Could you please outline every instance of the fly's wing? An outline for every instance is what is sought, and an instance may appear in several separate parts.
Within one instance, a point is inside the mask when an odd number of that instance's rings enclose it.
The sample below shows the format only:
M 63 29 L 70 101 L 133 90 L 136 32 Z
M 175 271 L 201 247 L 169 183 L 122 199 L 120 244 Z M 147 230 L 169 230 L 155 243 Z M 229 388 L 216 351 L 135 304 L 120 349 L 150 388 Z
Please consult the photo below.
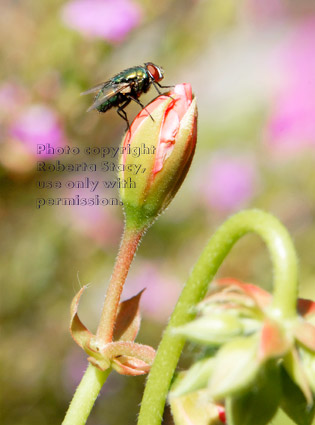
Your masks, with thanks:
M 130 83 L 129 83 L 123 82 L 125 83 L 120 83 L 116 85 L 109 85 L 101 88 L 101 92 L 99 96 L 95 99 L 94 103 L 88 108 L 87 112 L 92 111 L 90 110 L 96 109 L 102 104 L 115 95 L 122 92 L 130 87 Z
M 97 85 L 93 87 L 88 90 L 81 93 L 79 94 L 81 95 L 85 95 L 96 92 L 100 90 L 104 87 L 105 87 L 110 84 L 108 81 L 106 82 L 104 82 Z

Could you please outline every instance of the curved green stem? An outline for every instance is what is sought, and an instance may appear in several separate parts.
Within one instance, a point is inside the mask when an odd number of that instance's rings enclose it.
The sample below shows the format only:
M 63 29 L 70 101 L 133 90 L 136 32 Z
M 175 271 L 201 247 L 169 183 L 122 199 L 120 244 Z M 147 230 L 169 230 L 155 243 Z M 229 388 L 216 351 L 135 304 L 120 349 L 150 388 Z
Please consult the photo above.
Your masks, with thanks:
M 273 264 L 274 278 L 274 295 L 272 307 L 272 312 L 283 317 L 288 317 L 296 315 L 297 283 L 297 259 L 294 247 L 287 231 L 276 218 L 260 210 L 250 210 L 241 212 L 233 216 L 222 225 L 210 240 L 197 262 L 182 292 L 163 337 L 157 352 L 156 358 L 149 375 L 142 402 L 139 416 L 138 425 L 161 425 L 164 407 L 170 384 L 182 350 L 185 342 L 184 338 L 172 334 L 172 328 L 184 324 L 193 318 L 192 307 L 202 300 L 208 289 L 209 283 L 213 278 L 222 262 L 233 246 L 241 237 L 250 232 L 257 233 L 266 243 Z
M 75 393 L 68 410 L 63 422 L 62 425 L 84 425 L 88 417 L 98 395 L 109 374 L 111 369 L 107 370 L 103 372 L 90 364 L 89 365 Z

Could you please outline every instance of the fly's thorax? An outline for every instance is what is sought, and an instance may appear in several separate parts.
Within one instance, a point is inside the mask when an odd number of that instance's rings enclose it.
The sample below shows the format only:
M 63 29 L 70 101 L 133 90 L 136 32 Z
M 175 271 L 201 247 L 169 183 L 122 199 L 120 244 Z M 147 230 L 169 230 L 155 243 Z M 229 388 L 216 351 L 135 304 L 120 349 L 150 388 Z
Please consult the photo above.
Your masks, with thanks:
M 151 85 L 151 79 L 149 74 L 147 71 L 144 67 L 139 67 L 137 70 L 136 76 L 136 80 L 135 87 L 139 94 L 144 93 L 146 93 L 149 89 Z
M 125 90 L 120 93 L 125 94 L 131 94 L 131 96 L 136 98 L 140 96 L 143 92 L 147 92 L 151 84 L 150 76 L 146 69 L 141 66 L 130 68 L 123 71 L 112 78 L 111 83 L 113 85 L 117 85 L 123 83 L 128 83 L 130 86 L 125 89 Z
M 121 72 L 112 78 L 111 82 L 114 84 L 118 84 L 122 82 L 126 82 L 139 81 L 143 80 L 144 78 L 148 78 L 148 74 L 144 67 L 138 66 L 139 67 L 135 67 L 129 68 Z

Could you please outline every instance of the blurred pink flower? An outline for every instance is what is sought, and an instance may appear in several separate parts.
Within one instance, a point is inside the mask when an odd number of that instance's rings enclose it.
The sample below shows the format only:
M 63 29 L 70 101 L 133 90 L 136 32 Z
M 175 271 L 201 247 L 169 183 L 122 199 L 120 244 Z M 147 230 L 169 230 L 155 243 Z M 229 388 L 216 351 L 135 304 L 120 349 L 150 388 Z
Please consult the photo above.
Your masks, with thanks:
M 35 104 L 23 109 L 19 115 L 12 121 L 9 130 L 9 134 L 12 138 L 21 142 L 27 152 L 36 156 L 37 144 L 44 144 L 49 143 L 52 147 L 63 146 L 65 142 L 63 131 L 58 119 L 56 112 L 48 106 L 39 104 Z M 54 155 L 46 154 L 41 154 L 40 158 L 51 157 Z
M 143 289 L 146 288 L 141 298 L 140 307 L 143 316 L 154 320 L 158 322 L 165 322 L 171 314 L 174 308 L 182 288 L 181 284 L 173 277 L 167 276 L 161 273 L 157 264 L 147 262 L 143 262 L 140 266 L 138 263 L 137 272 L 131 271 L 124 289 L 124 299 L 130 298 Z
M 139 5 L 134 3 L 130 0 L 73 0 L 65 4 L 61 12 L 63 20 L 67 26 L 80 32 L 85 36 L 105 39 L 110 42 L 117 42 L 123 40 L 130 31 L 139 24 L 141 17 L 141 10 Z
M 285 16 L 286 8 L 285 1 L 281 0 L 246 0 L 245 7 L 247 11 L 251 16 L 254 20 L 255 24 L 259 24 L 272 21 L 276 21 L 280 18 Z
M 273 102 L 274 106 L 267 130 L 267 144 L 273 154 L 284 155 L 291 155 L 309 148 L 315 149 L 315 17 L 302 22 L 297 26 L 292 34 L 286 38 L 279 51 L 276 66 L 281 70 L 284 77 L 284 83 Z
M 202 174 L 200 191 L 204 201 L 208 205 L 212 208 L 220 212 L 231 212 L 247 205 L 256 193 L 258 177 L 255 165 L 249 156 L 244 155 L 233 156 L 230 154 L 220 153 L 206 164 Z

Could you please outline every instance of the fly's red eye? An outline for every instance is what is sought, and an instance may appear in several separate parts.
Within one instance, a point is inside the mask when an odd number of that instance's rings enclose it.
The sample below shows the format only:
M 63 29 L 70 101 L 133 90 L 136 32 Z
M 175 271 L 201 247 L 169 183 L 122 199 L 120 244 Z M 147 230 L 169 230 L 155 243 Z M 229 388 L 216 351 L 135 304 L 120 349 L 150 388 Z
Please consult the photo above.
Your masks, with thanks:
M 162 80 L 163 79 L 163 75 L 161 71 L 155 66 L 153 64 L 149 64 L 148 66 L 147 64 L 147 68 L 149 72 L 152 76 L 155 81 L 157 82 Z

